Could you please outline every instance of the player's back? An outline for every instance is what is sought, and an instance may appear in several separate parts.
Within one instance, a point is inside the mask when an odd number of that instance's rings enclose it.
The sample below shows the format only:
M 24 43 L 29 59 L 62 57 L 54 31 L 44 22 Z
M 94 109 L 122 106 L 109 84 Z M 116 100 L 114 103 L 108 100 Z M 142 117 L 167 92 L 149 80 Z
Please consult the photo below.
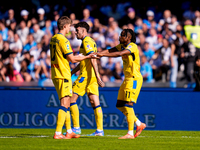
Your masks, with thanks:
M 82 41 L 82 43 L 80 49 L 80 53 L 81 53 L 86 56 L 87 55 L 93 52 L 97 52 L 97 48 L 96 44 L 94 40 L 88 36 L 86 36 Z M 82 60 L 80 63 L 80 71 L 82 76 L 87 77 L 96 77 L 95 74 L 94 70 L 92 66 L 91 61 L 90 59 L 84 59 L 86 60 Z
M 70 79 L 71 77 L 71 73 L 69 63 L 67 59 L 66 60 L 66 55 L 72 54 L 73 52 L 71 48 L 70 44 L 67 38 L 63 35 L 59 33 L 60 34 L 55 34 L 51 39 L 50 43 L 50 47 L 51 63 L 51 73 L 52 79 L 57 78 L 61 78 L 61 79 L 65 78 Z

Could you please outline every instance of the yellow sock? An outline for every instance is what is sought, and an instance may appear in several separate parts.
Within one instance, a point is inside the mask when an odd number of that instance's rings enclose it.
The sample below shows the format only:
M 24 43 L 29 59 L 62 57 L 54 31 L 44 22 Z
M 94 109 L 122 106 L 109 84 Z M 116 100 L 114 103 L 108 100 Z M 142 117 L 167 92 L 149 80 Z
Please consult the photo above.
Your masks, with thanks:
M 94 109 L 94 113 L 97 127 L 97 130 L 103 130 L 103 114 L 102 109 L 100 105 L 97 106 L 92 109 Z
M 127 117 L 128 129 L 130 131 L 132 131 L 134 128 L 134 122 L 136 117 L 132 106 L 127 106 L 129 105 L 121 107 L 116 107 Z
M 133 130 L 134 129 L 134 125 L 135 115 L 134 111 L 132 107 L 129 107 L 125 106 L 125 109 L 127 113 L 126 118 L 127 116 L 128 130 Z
M 65 120 L 66 116 L 67 108 L 66 108 L 62 106 L 60 106 L 57 117 L 57 121 L 56 132 L 62 132 L 62 130 Z
M 66 130 L 72 129 L 71 128 L 71 124 L 70 111 L 68 110 L 66 114 L 65 124 Z
M 70 106 L 70 110 L 73 124 L 73 127 L 80 127 L 79 118 L 79 111 L 78 107 L 76 103 L 71 103 Z

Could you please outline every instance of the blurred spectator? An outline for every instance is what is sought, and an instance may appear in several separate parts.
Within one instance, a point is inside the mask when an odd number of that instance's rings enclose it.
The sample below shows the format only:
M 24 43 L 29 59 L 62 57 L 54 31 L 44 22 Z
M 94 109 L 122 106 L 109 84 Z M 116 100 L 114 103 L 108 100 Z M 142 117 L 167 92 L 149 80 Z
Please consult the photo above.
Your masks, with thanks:
M 122 82 L 123 78 L 124 80 L 123 68 L 120 62 L 116 62 L 114 68 L 112 72 L 113 75 L 110 79 L 111 82 Z
M 49 20 L 46 20 L 45 25 L 44 29 L 43 27 L 42 29 L 46 35 L 49 35 L 47 36 L 52 37 L 54 33 L 52 23 L 51 25 L 51 20 L 47 19 Z
M 149 62 L 152 68 L 153 74 L 153 79 L 155 79 L 155 81 L 161 80 L 162 78 L 162 72 L 160 66 L 161 68 L 162 62 L 162 57 L 160 51 L 161 50 L 156 50 L 154 55 L 152 57 L 150 61 Z
M 27 40 L 27 44 L 24 46 L 22 54 L 27 51 L 30 51 L 36 49 L 36 45 L 38 44 L 34 41 L 34 38 L 32 34 L 29 34 Z
M 17 57 L 20 57 L 21 55 L 22 50 L 23 46 L 18 34 L 15 33 L 14 36 L 14 42 L 10 44 L 10 49 L 16 53 L 17 53 Z
M 35 24 L 33 27 L 34 32 L 32 34 L 34 38 L 34 41 L 37 43 L 41 42 L 42 37 L 45 35 L 45 32 L 41 30 L 39 24 Z M 50 34 L 51 34 L 51 33 L 50 32 Z
M 14 69 L 12 65 L 10 63 L 6 65 L 6 76 L 10 77 L 9 78 L 9 81 L 24 82 L 24 81 L 21 75 L 18 71 Z
M 23 44 L 23 47 L 26 43 L 27 37 L 29 33 L 29 29 L 26 25 L 25 21 L 23 19 L 20 23 L 20 29 L 17 30 L 17 34 L 18 34 Z
M 30 28 L 31 24 L 31 20 L 29 20 L 29 12 L 28 11 L 24 9 L 24 10 L 21 11 L 21 21 L 24 21 L 27 27 Z
M 143 77 L 143 79 L 144 81 L 149 83 L 153 82 L 153 74 L 151 65 L 148 63 L 147 58 L 144 54 L 141 58 L 141 66 L 140 70 Z
M 50 41 L 50 37 L 49 36 L 45 34 L 42 38 L 41 42 L 42 44 L 42 50 L 46 52 L 49 50 Z
M 195 61 L 194 73 L 194 77 L 196 82 L 196 87 L 195 85 L 194 91 L 200 91 L 200 56 L 196 56 Z
M 14 32 L 12 30 L 8 30 L 8 36 L 7 40 L 9 43 L 13 43 L 14 41 Z
M 0 35 L 0 52 L 3 48 L 3 38 L 1 34 Z
M 198 10 L 196 10 L 195 13 L 194 25 L 200 26 L 200 11 Z
M 3 50 L 1 51 L 0 52 L 1 57 L 0 57 L 2 60 L 4 64 L 8 63 L 10 54 L 12 54 L 12 50 L 10 50 L 9 46 L 9 42 L 5 41 L 4 40 L 3 46 Z
M 5 25 L 3 21 L 0 20 L 0 33 L 2 36 L 4 41 L 6 41 L 8 38 L 8 29 Z
M 6 20 L 6 27 L 9 28 L 10 28 L 10 26 L 12 22 L 16 22 L 15 18 L 14 17 L 14 10 L 13 9 L 9 9 L 8 12 L 8 18 Z
M 137 33 L 141 33 L 143 23 L 142 18 L 138 17 L 137 16 L 135 23 L 135 27 L 134 32 Z
M 134 8 L 130 7 L 128 7 L 126 11 L 126 15 L 119 20 L 119 26 L 122 27 L 124 25 L 126 25 L 130 23 L 134 25 L 135 25 L 136 17 L 135 11 Z
M 162 47 L 162 43 L 163 37 L 161 34 L 158 34 L 157 41 L 158 42 L 154 43 L 152 49 L 155 51 L 161 48 Z
M 145 42 L 144 45 L 143 53 L 146 57 L 147 61 L 149 61 L 152 57 L 154 55 L 154 51 L 149 47 L 149 43 L 147 42 Z
M 170 83 L 170 87 L 175 88 L 176 86 L 177 77 L 178 73 L 178 57 L 180 56 L 181 50 L 181 45 L 179 43 L 179 38 L 178 38 L 174 41 L 175 42 L 171 44 L 171 68 Z
M 57 30 L 57 21 L 60 17 L 59 13 L 56 11 L 54 13 L 54 18 L 51 23 L 53 28 L 53 32 L 56 28 Z
M 185 35 L 184 34 L 183 39 L 184 43 L 183 44 L 181 47 L 180 63 L 181 62 L 183 62 L 185 70 L 184 68 L 184 74 L 187 81 L 190 82 L 194 81 L 193 75 L 194 69 L 194 65 L 196 54 L 196 49 L 194 45 L 187 39 Z
M 30 51 L 30 55 L 33 56 L 35 61 L 38 60 L 39 60 L 41 52 L 43 51 L 42 47 L 42 43 L 37 43 L 37 44 L 36 48 Z
M 71 46 L 71 47 L 73 51 L 73 52 L 78 53 L 79 52 L 82 41 L 77 39 L 75 32 L 75 28 L 73 28 L 75 27 L 71 28 L 71 37 L 69 39 Z
M 79 21 L 76 17 L 75 13 L 71 13 L 70 16 L 71 21 L 72 19 L 72 24 L 77 24 Z
M 174 15 L 172 15 L 171 20 L 171 24 L 169 24 L 168 28 L 170 29 L 174 32 L 176 32 L 177 28 L 177 25 L 180 23 L 177 21 L 177 17 Z
M 0 82 L 5 81 L 6 81 L 6 75 L 5 75 L 7 70 L 6 67 L 7 66 L 2 65 L 0 69 Z M 0 59 L 0 63 L 2 63 L 3 65 L 3 63 Z
M 153 48 L 153 45 L 157 43 L 157 39 L 158 37 L 156 29 L 152 28 L 149 30 L 150 37 L 149 35 L 146 39 L 146 40 L 149 44 L 149 47 L 152 48 Z
M 168 76 L 168 72 L 170 68 L 170 64 L 171 48 L 169 42 L 167 39 L 163 39 L 163 47 L 161 48 L 162 62 L 161 68 L 162 72 L 162 78 L 164 82 L 168 81 L 169 80 Z
M 38 15 L 38 20 L 39 28 L 41 29 L 45 27 L 45 10 L 43 8 L 39 8 L 37 11 Z
M 152 10 L 148 10 L 146 13 L 147 17 L 147 19 L 144 19 L 143 22 L 144 23 L 147 25 L 148 29 L 152 28 L 151 27 L 151 21 L 155 20 L 154 19 L 154 12 Z
M 83 10 L 83 19 L 80 21 L 84 21 L 88 23 L 90 27 L 92 27 L 94 22 L 94 18 L 90 16 L 90 10 L 86 8 L 86 9 Z

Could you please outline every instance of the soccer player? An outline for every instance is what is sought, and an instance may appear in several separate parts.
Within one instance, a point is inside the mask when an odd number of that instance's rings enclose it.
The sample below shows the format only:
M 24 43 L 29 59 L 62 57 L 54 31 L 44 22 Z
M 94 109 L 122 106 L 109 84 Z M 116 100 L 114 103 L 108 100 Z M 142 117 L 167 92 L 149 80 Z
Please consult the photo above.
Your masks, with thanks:
M 137 102 L 137 99 L 141 89 L 143 81 L 143 78 L 140 72 L 140 62 L 139 51 L 136 44 L 135 45 L 136 39 L 135 34 L 132 29 L 125 29 L 121 32 L 121 36 L 119 38 L 120 44 L 108 50 L 105 50 L 97 54 L 98 57 L 106 56 L 109 57 L 117 57 L 121 56 L 123 61 L 123 69 L 125 77 L 125 78 L 118 92 L 118 95 L 116 107 L 127 117 L 128 129 L 128 133 L 124 136 L 118 138 L 120 139 L 132 139 L 138 136 L 146 126 L 145 124 L 140 122 L 140 121 L 135 115 L 133 107 L 133 104 Z M 134 133 L 133 128 L 134 130 L 134 121 L 136 125 L 137 126 L 135 135 L 133 135 Z
M 95 117 L 97 128 L 97 130 L 93 133 L 88 136 L 104 136 L 103 125 L 103 114 L 101 106 L 99 100 L 99 93 L 98 86 L 103 87 L 104 87 L 104 84 L 101 79 L 98 70 L 97 62 L 96 59 L 85 59 L 87 60 L 82 60 L 72 71 L 71 73 L 73 74 L 80 70 L 80 74 L 76 81 L 74 82 L 73 87 L 73 95 L 71 99 L 70 109 L 73 122 L 73 126 L 72 130 L 77 134 L 81 134 L 81 131 L 79 121 L 79 112 L 78 107 L 76 102 L 79 96 L 83 96 L 86 92 L 88 96 L 92 107 L 93 107 Z M 82 43 L 80 49 L 80 53 L 84 55 L 85 56 L 94 52 L 97 52 L 97 47 L 95 42 L 91 37 L 87 36 L 90 27 L 89 26 L 86 22 L 80 22 L 75 25 L 76 33 L 77 38 L 82 40 Z
M 69 32 L 72 21 L 66 16 L 61 16 L 63 17 L 59 18 L 57 22 L 59 33 L 54 35 L 51 39 L 50 43 L 51 65 L 51 77 L 56 90 L 60 101 L 60 107 L 58 112 L 57 121 L 56 131 L 53 138 L 56 139 L 66 139 L 77 138 L 81 136 L 72 132 L 71 125 L 69 108 L 70 106 L 70 98 L 72 95 L 72 87 L 71 74 L 70 69 L 69 62 L 75 63 L 83 60 L 89 58 L 91 58 L 92 54 L 90 55 L 85 56 L 81 55 L 74 56 L 68 40 L 65 36 Z M 67 128 L 67 133 L 65 137 L 62 133 L 61 134 L 64 123 Z

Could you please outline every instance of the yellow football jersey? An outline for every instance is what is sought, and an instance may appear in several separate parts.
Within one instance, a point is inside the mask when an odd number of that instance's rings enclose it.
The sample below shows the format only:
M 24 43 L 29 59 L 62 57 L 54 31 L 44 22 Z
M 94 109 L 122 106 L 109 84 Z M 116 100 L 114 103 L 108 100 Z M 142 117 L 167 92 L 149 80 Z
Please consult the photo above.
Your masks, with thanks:
M 82 41 L 82 43 L 80 49 L 80 53 L 81 53 L 86 56 L 87 55 L 93 52 L 97 52 L 97 48 L 96 44 L 94 40 L 88 36 L 86 36 Z M 84 59 L 86 60 L 82 60 L 80 63 L 80 71 L 82 76 L 87 77 L 96 77 L 95 74 L 94 70 L 92 66 L 91 61 L 90 59 Z
M 130 43 L 125 47 L 124 48 L 123 44 L 120 44 L 116 46 L 117 50 L 120 51 L 125 50 L 125 49 L 130 51 L 130 53 L 131 54 L 127 55 L 122 56 L 123 64 L 123 69 L 125 77 L 126 78 L 130 78 L 134 77 L 136 80 L 142 77 L 141 73 L 140 72 L 140 62 L 139 51 L 136 44 L 132 42 Z
M 67 79 L 71 79 L 71 71 L 68 60 L 66 59 L 66 55 L 72 54 L 73 52 L 71 48 L 70 43 L 66 37 L 60 33 L 59 34 L 55 34 L 51 39 L 50 43 L 50 47 L 51 63 L 51 77 L 52 79 L 56 78 Z

